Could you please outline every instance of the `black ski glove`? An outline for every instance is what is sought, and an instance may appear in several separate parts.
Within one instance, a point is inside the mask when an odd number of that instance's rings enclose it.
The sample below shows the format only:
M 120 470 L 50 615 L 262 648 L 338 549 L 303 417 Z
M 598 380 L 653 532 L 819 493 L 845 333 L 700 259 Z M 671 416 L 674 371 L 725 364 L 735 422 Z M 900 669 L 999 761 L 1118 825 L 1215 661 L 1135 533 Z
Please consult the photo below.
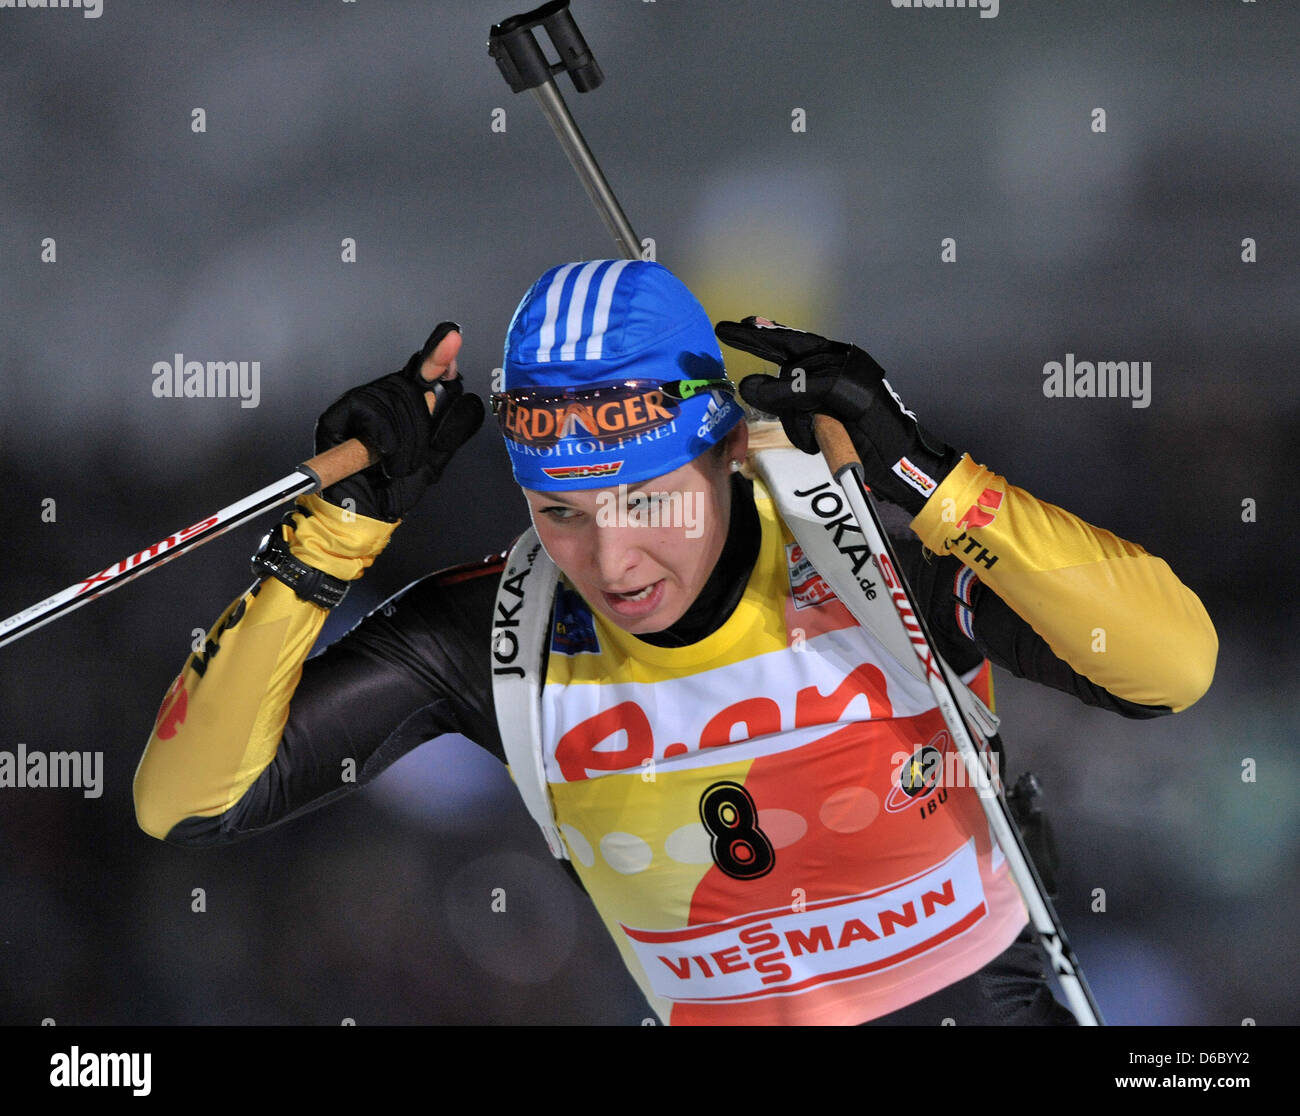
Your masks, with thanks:
M 465 391 L 461 378 L 426 381 L 419 372 L 425 360 L 451 331 L 460 331 L 456 322 L 442 322 L 435 328 L 420 351 L 413 353 L 402 370 L 350 390 L 333 403 L 317 420 L 315 438 L 317 454 L 355 436 L 377 453 L 380 462 L 326 489 L 322 494 L 328 502 L 345 507 L 344 500 L 351 498 L 358 514 L 395 523 L 411 510 L 429 486 L 437 481 L 454 452 L 479 430 L 485 413 L 481 398 Z M 435 395 L 434 412 L 429 412 L 426 391 Z
M 777 416 L 791 442 L 806 453 L 818 453 L 812 416 L 820 412 L 843 423 L 863 464 L 866 484 L 878 495 L 904 508 L 914 516 L 919 514 L 928 498 L 961 458 L 959 453 L 923 429 L 890 387 L 883 370 L 869 354 L 855 346 L 774 323 L 764 318 L 748 317 L 741 322 L 720 321 L 714 329 L 719 339 L 725 344 L 781 366 L 777 377 L 761 374 L 747 376 L 739 385 L 741 397 L 755 409 Z

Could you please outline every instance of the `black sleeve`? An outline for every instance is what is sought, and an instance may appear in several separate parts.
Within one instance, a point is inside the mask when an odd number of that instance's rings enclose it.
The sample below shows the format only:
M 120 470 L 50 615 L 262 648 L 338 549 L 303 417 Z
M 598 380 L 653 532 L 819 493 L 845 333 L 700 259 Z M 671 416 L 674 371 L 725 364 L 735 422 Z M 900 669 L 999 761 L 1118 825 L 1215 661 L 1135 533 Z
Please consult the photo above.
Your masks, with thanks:
M 504 556 L 498 555 L 483 561 L 442 571 L 413 583 L 361 621 L 349 633 L 306 662 L 275 757 L 236 804 L 219 816 L 186 818 L 169 832 L 167 842 L 202 847 L 246 838 L 319 807 L 364 784 L 422 742 L 447 733 L 460 733 L 505 762 L 491 694 L 490 621 Z M 346 760 L 355 762 L 356 782 L 341 782 L 340 773 Z

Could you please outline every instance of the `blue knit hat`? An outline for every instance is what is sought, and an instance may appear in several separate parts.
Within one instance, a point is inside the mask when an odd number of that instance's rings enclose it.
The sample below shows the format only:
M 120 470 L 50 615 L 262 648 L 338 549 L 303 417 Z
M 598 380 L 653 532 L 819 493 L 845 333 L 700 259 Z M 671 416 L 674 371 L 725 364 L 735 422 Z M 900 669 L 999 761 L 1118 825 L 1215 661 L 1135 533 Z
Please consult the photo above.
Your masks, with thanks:
M 503 392 L 492 397 L 518 484 L 532 490 L 559 491 L 637 483 L 674 471 L 723 438 L 744 415 L 726 384 L 723 361 L 709 318 L 689 290 L 662 265 L 646 261 L 600 260 L 564 264 L 548 270 L 523 297 L 512 319 L 505 343 Z

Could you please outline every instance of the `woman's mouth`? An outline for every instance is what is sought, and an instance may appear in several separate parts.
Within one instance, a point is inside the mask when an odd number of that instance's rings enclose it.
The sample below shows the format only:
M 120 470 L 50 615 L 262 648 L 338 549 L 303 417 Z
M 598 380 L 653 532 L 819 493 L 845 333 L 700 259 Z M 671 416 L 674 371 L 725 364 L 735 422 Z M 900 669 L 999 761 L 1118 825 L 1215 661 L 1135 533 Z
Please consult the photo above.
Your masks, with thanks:
M 653 584 L 646 586 L 639 590 L 629 592 L 613 594 L 621 599 L 629 601 L 633 601 L 645 599 L 653 588 Z
M 632 591 L 621 593 L 601 592 L 605 602 L 611 613 L 625 619 L 638 619 L 652 613 L 661 603 L 664 593 L 664 580 L 660 580 Z

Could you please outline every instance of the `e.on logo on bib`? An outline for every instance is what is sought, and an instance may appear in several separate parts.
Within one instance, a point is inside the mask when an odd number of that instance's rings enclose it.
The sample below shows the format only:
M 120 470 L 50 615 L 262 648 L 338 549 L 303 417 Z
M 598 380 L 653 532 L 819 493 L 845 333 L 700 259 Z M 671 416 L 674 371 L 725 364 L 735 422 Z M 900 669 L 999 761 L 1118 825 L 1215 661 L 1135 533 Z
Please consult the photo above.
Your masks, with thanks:
M 896 714 L 889 700 L 886 677 L 878 666 L 866 661 L 847 672 L 818 656 L 785 652 L 762 656 L 687 679 L 672 679 L 650 684 L 567 687 L 566 700 L 615 703 L 581 718 L 561 735 L 547 764 L 549 778 L 570 782 L 641 767 L 644 760 L 667 760 L 758 738 L 790 734 L 789 748 L 807 743 L 808 735 L 795 730 L 891 717 Z M 756 695 L 718 707 L 717 695 L 740 690 Z M 646 706 L 655 709 L 653 726 Z

